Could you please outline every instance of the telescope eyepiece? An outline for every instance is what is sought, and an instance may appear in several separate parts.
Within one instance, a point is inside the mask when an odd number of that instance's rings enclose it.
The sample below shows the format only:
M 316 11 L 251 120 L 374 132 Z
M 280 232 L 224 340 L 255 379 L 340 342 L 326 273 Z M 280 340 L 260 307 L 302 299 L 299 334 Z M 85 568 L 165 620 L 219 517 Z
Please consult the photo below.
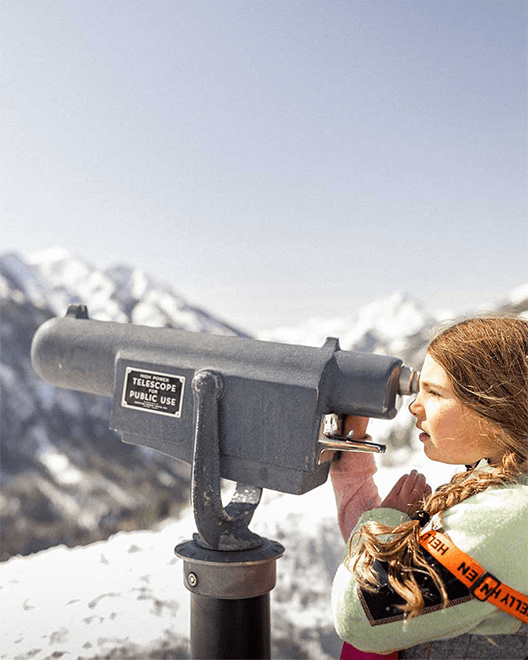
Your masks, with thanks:
M 399 395 L 412 395 L 418 393 L 420 373 L 414 369 L 404 366 L 402 366 L 399 379 Z

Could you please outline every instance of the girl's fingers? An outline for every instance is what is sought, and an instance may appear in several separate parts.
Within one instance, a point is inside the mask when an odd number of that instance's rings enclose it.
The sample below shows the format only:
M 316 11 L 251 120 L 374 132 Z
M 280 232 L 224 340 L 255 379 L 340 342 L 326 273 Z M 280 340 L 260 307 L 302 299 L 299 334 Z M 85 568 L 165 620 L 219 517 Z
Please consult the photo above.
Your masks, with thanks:
M 409 494 L 411 493 L 419 487 L 420 479 L 420 475 L 414 469 L 409 475 L 405 475 L 405 480 L 402 486 L 402 493 Z
M 414 485 L 413 489 L 422 493 L 424 492 L 427 486 L 426 479 L 424 475 L 423 474 L 419 474 Z
M 412 515 L 421 504 L 424 497 L 431 493 L 431 489 L 427 483 L 424 475 L 414 470 L 409 474 L 405 474 L 401 476 L 381 505 L 393 508 Z
M 390 492 L 391 495 L 395 495 L 395 496 L 400 494 L 404 488 L 405 483 L 408 478 L 408 474 L 405 474 L 400 477 L 393 487 Z
M 409 476 L 404 485 L 401 492 L 400 497 L 407 505 L 407 512 L 411 514 L 422 504 L 424 497 L 428 496 L 431 490 L 427 483 L 424 475 L 414 472 Z

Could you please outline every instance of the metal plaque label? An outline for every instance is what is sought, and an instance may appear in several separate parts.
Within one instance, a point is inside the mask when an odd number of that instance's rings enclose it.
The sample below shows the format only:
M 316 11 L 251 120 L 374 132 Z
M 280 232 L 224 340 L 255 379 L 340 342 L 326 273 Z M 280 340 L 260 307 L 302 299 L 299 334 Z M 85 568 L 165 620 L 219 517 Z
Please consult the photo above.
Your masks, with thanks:
M 122 402 L 122 407 L 139 409 L 149 412 L 179 418 L 181 414 L 185 381 L 185 377 L 127 367 L 125 374 Z

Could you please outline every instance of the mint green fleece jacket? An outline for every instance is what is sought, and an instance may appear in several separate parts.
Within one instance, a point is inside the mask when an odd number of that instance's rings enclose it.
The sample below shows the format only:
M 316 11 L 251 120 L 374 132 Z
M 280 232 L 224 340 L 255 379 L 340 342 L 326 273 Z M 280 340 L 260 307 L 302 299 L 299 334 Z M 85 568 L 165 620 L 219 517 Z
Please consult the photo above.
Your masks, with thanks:
M 448 639 L 468 633 L 479 635 L 510 635 L 519 631 L 522 625 L 520 621 L 498 609 L 493 604 L 472 599 L 452 606 L 423 614 L 406 623 L 400 620 L 373 625 L 369 621 L 353 576 L 342 563 L 336 574 L 332 594 L 333 613 L 336 630 L 341 638 L 360 650 L 384 654 L 418 645 L 428 641 Z M 499 488 L 490 488 L 433 517 L 430 525 L 444 530 L 457 546 L 506 584 L 523 593 L 528 595 L 528 478 L 525 474 L 516 484 Z M 344 455 L 344 462 L 338 461 L 332 468 L 331 474 L 337 501 L 340 526 L 345 538 L 351 522 L 356 522 L 353 532 L 369 521 L 395 526 L 409 517 L 399 511 L 387 508 L 372 508 L 357 518 L 363 502 L 373 502 L 375 507 L 379 507 L 379 499 L 372 477 L 375 471 L 374 460 L 362 456 L 354 462 L 355 455 Z M 478 469 L 491 470 L 484 461 Z

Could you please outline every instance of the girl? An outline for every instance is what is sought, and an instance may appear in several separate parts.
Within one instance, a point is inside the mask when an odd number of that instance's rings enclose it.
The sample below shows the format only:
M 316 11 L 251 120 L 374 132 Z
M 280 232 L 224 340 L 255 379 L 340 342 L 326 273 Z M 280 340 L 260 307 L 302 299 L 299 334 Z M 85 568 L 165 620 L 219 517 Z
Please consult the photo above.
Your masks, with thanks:
M 528 607 L 528 357 L 528 322 L 519 318 L 483 317 L 463 321 L 440 333 L 429 346 L 421 374 L 419 395 L 409 408 L 416 420 L 425 454 L 434 461 L 466 465 L 466 471 L 455 475 L 450 482 L 432 493 L 423 476 L 414 471 L 400 479 L 382 503 L 372 480 L 375 468 L 371 454 L 344 454 L 332 464 L 331 474 L 337 500 L 339 524 L 348 546 L 346 559 L 336 574 L 332 596 L 336 631 L 346 642 L 369 654 L 361 656 L 345 644 L 343 657 L 373 657 L 372 652 L 400 658 L 525 658 L 528 654 L 526 646 L 526 627 L 519 618 Z M 423 540 L 443 532 L 446 543 L 453 544 L 492 575 L 486 580 L 487 600 L 476 598 L 465 584 L 435 558 L 433 548 Z M 496 606 L 508 586 L 519 593 L 512 612 L 506 612 Z M 347 418 L 345 431 L 354 430 L 355 437 L 364 437 L 367 419 Z M 489 645 L 489 635 L 504 635 L 498 647 Z M 461 562 L 462 571 L 470 564 Z M 499 580 L 505 587 L 499 592 Z

